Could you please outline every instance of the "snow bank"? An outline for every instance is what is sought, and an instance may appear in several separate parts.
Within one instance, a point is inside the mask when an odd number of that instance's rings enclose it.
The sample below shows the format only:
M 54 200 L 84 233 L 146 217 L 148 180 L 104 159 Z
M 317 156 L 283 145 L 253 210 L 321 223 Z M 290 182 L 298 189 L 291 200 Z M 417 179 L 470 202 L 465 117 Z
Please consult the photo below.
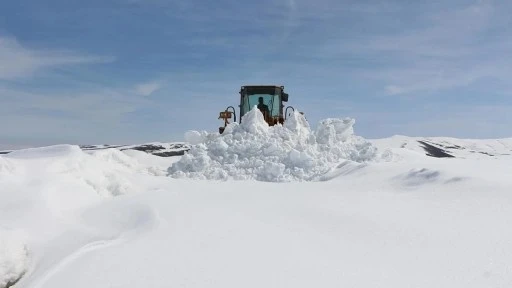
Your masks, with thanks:
M 360 137 L 354 135 L 353 126 L 355 122 L 353 119 L 341 119 L 329 118 L 320 122 L 316 131 L 312 131 L 304 116 L 297 111 L 282 125 L 273 126 L 269 127 L 258 109 L 254 109 L 245 115 L 241 124 L 235 123 L 229 124 L 222 135 L 215 133 L 208 134 L 199 132 L 190 131 L 186 133 L 185 137 L 194 144 L 190 151 L 168 169 L 169 176 L 176 178 L 188 178 L 218 180 L 225 180 L 229 179 L 242 180 L 254 179 L 262 181 L 279 182 L 313 180 L 328 172 L 342 161 L 347 160 L 362 162 L 374 160 L 377 156 L 377 149 L 369 142 Z
M 102 197 L 110 197 L 125 194 L 134 193 L 142 189 L 134 179 L 142 175 L 153 176 L 165 176 L 168 165 L 164 167 L 152 166 L 149 160 L 142 164 L 137 158 L 116 149 L 108 149 L 89 152 L 84 152 L 76 145 L 53 145 L 55 146 L 18 150 L 6 155 L 0 156 L 0 180 L 4 179 L 12 182 L 18 180 L 28 183 L 38 183 L 35 192 L 44 194 L 44 198 L 57 205 L 74 203 L 80 205 L 94 198 L 98 195 Z
M 64 157 L 75 156 L 83 154 L 82 150 L 77 146 L 73 145 L 62 144 L 58 145 L 54 145 L 45 147 L 31 148 L 13 151 L 3 157 L 9 158 L 18 159 L 30 159 L 55 158 Z
M 97 240 L 105 241 L 115 237 L 137 233 L 151 226 L 155 218 L 151 209 L 137 204 L 126 206 L 123 211 L 118 206 L 113 212 L 107 209 L 93 208 L 105 200 L 119 195 L 145 192 L 155 181 L 156 176 L 164 176 L 170 163 L 168 159 L 136 151 L 123 152 L 116 149 L 109 149 L 85 152 L 75 145 L 56 145 L 54 146 L 18 150 L 0 157 L 0 288 L 13 284 L 23 275 L 23 280 L 31 277 L 32 272 L 45 273 L 48 267 L 53 266 L 68 253 Z M 41 249 L 49 250 L 52 255 L 46 256 Z M 63 240 L 54 247 L 50 242 Z M 26 273 L 28 266 L 32 267 L 31 273 Z M 35 256 L 28 259 L 28 252 Z M 70 228 L 70 233 L 61 233 Z M 164 159 L 169 162 L 164 166 Z M 88 214 L 81 211 L 90 211 Z
M 6 287 L 17 282 L 26 271 L 28 266 L 28 251 L 22 241 L 12 233 L 10 231 L 0 228 L 0 288 Z

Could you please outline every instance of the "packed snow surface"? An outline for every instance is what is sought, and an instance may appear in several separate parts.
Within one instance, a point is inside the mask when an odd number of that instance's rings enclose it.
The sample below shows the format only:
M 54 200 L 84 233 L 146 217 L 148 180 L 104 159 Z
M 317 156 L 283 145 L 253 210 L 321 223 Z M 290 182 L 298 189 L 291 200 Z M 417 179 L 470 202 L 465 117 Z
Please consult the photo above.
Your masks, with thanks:
M 241 124 L 232 123 L 227 126 L 223 134 L 190 131 L 185 134 L 186 141 L 194 145 L 182 158 L 169 168 L 169 175 L 175 178 L 186 178 L 218 180 L 226 180 L 230 179 L 243 180 L 253 179 L 262 181 L 281 182 L 304 180 L 314 180 L 329 172 L 341 162 L 348 160 L 356 162 L 365 162 L 377 159 L 377 149 L 369 142 L 362 138 L 354 135 L 353 127 L 355 119 L 326 119 L 320 122 L 316 131 L 312 131 L 304 116 L 297 111 L 285 121 L 284 125 L 269 126 L 265 121 L 261 112 L 255 108 L 245 115 Z

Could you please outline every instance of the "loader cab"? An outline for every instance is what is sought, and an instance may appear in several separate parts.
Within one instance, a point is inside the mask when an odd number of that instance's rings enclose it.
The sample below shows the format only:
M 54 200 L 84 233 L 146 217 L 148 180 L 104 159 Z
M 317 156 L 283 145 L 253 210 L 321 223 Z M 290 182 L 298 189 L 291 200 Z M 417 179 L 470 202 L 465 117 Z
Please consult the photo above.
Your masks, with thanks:
M 263 114 L 266 121 L 271 125 L 284 122 L 284 106 L 283 102 L 288 102 L 288 94 L 284 92 L 284 86 L 242 86 L 240 92 L 240 122 L 242 122 L 245 114 L 255 108 L 259 109 Z
M 251 86 L 242 86 L 240 91 L 239 118 L 239 123 L 243 122 L 243 116 L 253 109 L 260 109 L 264 116 L 265 121 L 271 126 L 278 124 L 283 124 L 286 119 L 288 113 L 288 109 L 294 110 L 294 108 L 290 106 L 284 108 L 284 102 L 288 102 L 288 94 L 284 92 L 284 86 L 268 85 L 253 85 Z M 236 122 L 236 112 L 234 106 L 228 106 L 225 110 L 220 112 L 218 119 L 222 119 L 224 122 L 224 127 L 219 127 L 219 133 L 222 134 L 229 123 L 229 120 L 233 118 L 234 122 Z

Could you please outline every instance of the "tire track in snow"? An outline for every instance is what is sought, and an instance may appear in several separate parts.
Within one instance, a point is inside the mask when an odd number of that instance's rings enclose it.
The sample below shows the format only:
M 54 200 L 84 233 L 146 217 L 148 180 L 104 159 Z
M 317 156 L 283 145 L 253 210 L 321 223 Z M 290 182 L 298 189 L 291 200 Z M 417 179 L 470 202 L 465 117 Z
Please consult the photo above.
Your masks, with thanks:
M 79 249 L 65 257 L 43 274 L 40 279 L 36 279 L 35 284 L 31 287 L 35 288 L 39 288 L 43 287 L 48 281 L 50 279 L 76 260 L 85 255 L 91 252 L 112 246 L 114 246 L 126 241 L 124 238 L 116 238 L 118 239 L 104 240 L 100 240 L 89 243 L 79 248 Z
M 131 240 L 152 229 L 156 222 L 156 218 L 155 211 L 147 206 L 125 200 L 121 200 L 111 202 L 103 203 L 84 212 L 81 217 L 81 221 L 75 224 L 81 227 L 77 230 L 67 231 L 67 233 L 52 241 L 50 248 L 45 251 L 47 256 L 42 258 L 42 262 L 38 263 L 35 271 L 20 281 L 22 287 L 27 287 L 42 288 L 50 279 L 58 274 L 75 261 L 94 251 L 121 244 Z

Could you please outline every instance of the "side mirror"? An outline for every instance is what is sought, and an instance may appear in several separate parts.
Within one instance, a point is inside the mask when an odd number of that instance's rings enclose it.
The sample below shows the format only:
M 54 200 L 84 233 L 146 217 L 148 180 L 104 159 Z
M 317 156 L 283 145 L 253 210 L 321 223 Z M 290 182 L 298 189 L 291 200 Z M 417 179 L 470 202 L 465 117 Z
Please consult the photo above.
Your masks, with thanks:
M 283 102 L 287 102 L 288 100 L 288 96 L 290 96 L 286 93 L 282 93 L 282 100 Z

